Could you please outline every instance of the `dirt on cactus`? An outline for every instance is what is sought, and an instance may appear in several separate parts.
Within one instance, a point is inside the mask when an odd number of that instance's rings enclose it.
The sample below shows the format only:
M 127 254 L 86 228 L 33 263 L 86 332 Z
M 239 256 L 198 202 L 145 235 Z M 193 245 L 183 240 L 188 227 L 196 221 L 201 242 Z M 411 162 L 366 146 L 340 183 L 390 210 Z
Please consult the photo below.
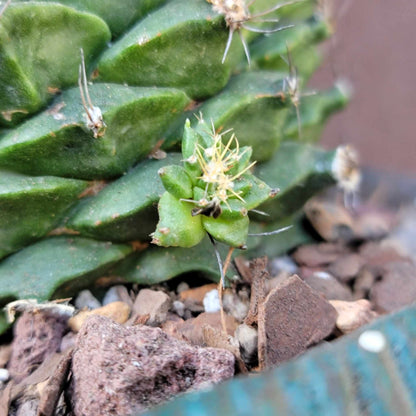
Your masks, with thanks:
M 242 257 L 236 258 L 233 264 L 238 279 L 230 283 L 222 295 L 224 315 L 219 310 L 217 284 L 208 282 L 200 276 L 186 275 L 156 286 L 118 285 L 81 292 L 72 300 L 77 312 L 62 327 L 63 315 L 58 308 L 44 309 L 29 307 L 15 323 L 13 337 L 3 337 L 0 349 L 0 415 L 87 415 L 138 414 L 181 393 L 199 389 L 242 373 L 256 373 L 294 358 L 315 346 L 338 338 L 374 320 L 380 315 L 390 313 L 416 301 L 416 261 L 415 254 L 416 212 L 413 201 L 415 188 L 411 188 L 403 205 L 395 199 L 389 201 L 381 184 L 364 203 L 348 205 L 332 193 L 310 200 L 305 207 L 305 225 L 315 237 L 315 242 L 298 247 L 287 255 L 272 259 L 260 258 L 249 261 Z

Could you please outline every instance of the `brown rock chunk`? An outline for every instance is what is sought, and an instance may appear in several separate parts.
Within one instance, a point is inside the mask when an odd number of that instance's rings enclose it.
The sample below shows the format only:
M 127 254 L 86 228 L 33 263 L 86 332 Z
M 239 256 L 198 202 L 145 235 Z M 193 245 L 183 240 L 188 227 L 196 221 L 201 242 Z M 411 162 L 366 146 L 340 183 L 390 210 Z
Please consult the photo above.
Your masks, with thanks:
M 72 373 L 73 408 L 75 416 L 128 415 L 143 411 L 149 407 L 164 401 L 176 394 L 205 386 L 212 383 L 217 383 L 232 376 L 234 372 L 234 357 L 230 352 L 213 348 L 197 348 L 171 338 L 160 329 L 144 326 L 122 326 L 106 318 L 99 316 L 91 316 L 79 333 L 76 347 L 73 354 Z
M 416 302 L 416 267 L 412 264 L 405 262 L 393 262 L 386 265 L 382 274 L 382 280 L 374 284 L 370 291 L 370 299 L 377 311 L 389 313 L 399 309 L 405 306 Z
M 312 288 L 321 294 L 327 299 L 347 300 L 346 301 L 352 300 L 352 293 L 349 287 L 341 283 L 333 276 L 325 271 L 316 271 L 311 275 L 303 280 Z
M 133 317 L 149 315 L 149 317 L 146 322 L 146 325 L 153 326 L 157 326 L 166 320 L 171 304 L 171 299 L 165 292 L 147 289 L 143 289 L 138 293 L 133 306 Z
M 348 251 L 344 246 L 332 243 L 321 243 L 319 244 L 309 244 L 301 246 L 293 253 L 293 258 L 298 264 L 303 265 L 310 267 L 314 267 L 325 266 L 335 261 L 340 255 Z
M 335 309 L 318 293 L 301 280 L 297 275 L 294 275 L 271 291 L 259 308 L 258 323 L 259 351 L 259 362 L 262 368 L 267 367 L 281 363 L 305 351 L 308 347 L 321 341 L 333 331 L 337 315 Z
M 78 332 L 83 324 L 89 316 L 96 315 L 104 316 L 109 318 L 119 323 L 124 323 L 128 320 L 130 313 L 130 309 L 129 305 L 123 302 L 117 301 L 118 302 L 113 302 L 99 308 L 91 310 L 81 311 L 76 315 L 70 318 L 68 322 L 69 327 L 75 332 Z
M 360 299 L 352 302 L 348 302 L 339 300 L 332 300 L 328 302 L 335 308 L 338 314 L 336 322 L 336 326 L 342 333 L 347 334 L 364 325 L 370 322 L 379 315 L 371 309 L 371 303 L 365 299 Z
M 12 353 L 8 365 L 8 369 L 12 378 L 17 382 L 21 381 L 30 374 L 50 355 L 58 351 L 63 334 L 67 326 L 67 318 L 57 315 L 50 314 L 46 312 L 36 312 L 38 313 L 25 312 L 18 320 L 14 327 L 14 337 L 12 345 Z

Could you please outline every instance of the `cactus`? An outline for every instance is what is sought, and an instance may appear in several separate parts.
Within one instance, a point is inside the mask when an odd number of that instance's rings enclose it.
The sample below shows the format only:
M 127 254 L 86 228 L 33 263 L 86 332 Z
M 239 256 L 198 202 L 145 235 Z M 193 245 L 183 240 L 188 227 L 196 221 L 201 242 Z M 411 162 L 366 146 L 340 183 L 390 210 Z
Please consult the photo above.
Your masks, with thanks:
M 293 71 L 286 65 L 288 50 L 297 69 L 297 88 L 302 88 L 321 60 L 316 44 L 330 34 L 329 26 L 312 0 L 283 3 L 276 0 L 258 0 L 247 7 L 242 0 L 234 3 L 245 8 L 244 23 L 229 15 L 224 1 L 188 0 L 131 0 L 121 3 L 108 0 L 11 1 L 0 11 L 0 306 L 20 297 L 35 297 L 40 301 L 59 296 L 70 296 L 104 274 L 128 282 L 148 284 L 165 280 L 186 271 L 199 270 L 218 280 L 215 256 L 206 235 L 233 247 L 248 248 L 253 255 L 263 251 L 262 238 L 250 235 L 291 224 L 290 238 L 272 237 L 274 249 L 269 247 L 268 254 L 276 254 L 307 238 L 299 225 L 299 211 L 309 196 L 339 179 L 339 172 L 335 172 L 337 152 L 318 150 L 309 144 L 316 141 L 327 117 L 346 104 L 349 95 L 342 85 L 303 99 L 294 107 L 288 85 Z M 209 179 L 209 163 L 216 161 L 222 168 L 220 182 Z M 251 210 L 257 207 L 271 216 L 263 217 Z M 281 191 L 270 200 L 274 187 Z M 0 332 L 6 327 L 0 318 Z M 264 21 L 254 21 L 258 14 Z

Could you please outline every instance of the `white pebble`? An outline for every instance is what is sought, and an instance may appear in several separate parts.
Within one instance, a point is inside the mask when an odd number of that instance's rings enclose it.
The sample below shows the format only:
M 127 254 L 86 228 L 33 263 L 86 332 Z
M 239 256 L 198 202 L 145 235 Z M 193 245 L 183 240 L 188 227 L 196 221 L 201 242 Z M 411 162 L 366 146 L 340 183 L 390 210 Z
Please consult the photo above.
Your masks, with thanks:
M 81 310 L 85 308 L 90 309 L 95 309 L 101 307 L 100 303 L 89 290 L 82 290 L 78 295 L 75 300 L 75 304 L 76 308 Z
M 372 330 L 367 330 L 360 335 L 358 339 L 358 344 L 364 349 L 370 352 L 375 353 L 379 353 L 385 349 L 386 345 L 386 339 L 384 335 L 380 331 Z
M 181 301 L 175 300 L 172 305 L 172 309 L 176 312 L 178 316 L 183 317 L 185 313 L 185 305 Z
M 332 280 L 333 278 L 334 277 L 330 274 L 324 271 L 317 271 L 313 273 L 314 276 L 325 280 Z
M 0 382 L 7 382 L 9 379 L 10 375 L 8 370 L 4 368 L 0 368 Z
M 211 313 L 220 311 L 220 303 L 218 291 L 217 289 L 213 289 L 205 294 L 203 301 L 203 304 L 205 312 L 211 312 Z

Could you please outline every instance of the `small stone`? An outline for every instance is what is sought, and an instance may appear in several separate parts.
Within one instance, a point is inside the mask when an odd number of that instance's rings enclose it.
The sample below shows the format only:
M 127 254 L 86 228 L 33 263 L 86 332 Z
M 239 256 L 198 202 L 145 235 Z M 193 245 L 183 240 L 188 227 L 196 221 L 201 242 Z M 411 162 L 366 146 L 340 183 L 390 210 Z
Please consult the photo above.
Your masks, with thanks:
M 27 312 L 23 313 L 14 326 L 14 337 L 12 345 L 12 353 L 8 365 L 8 369 L 12 378 L 15 382 L 19 382 L 25 378 L 30 374 L 48 357 L 59 350 L 63 334 L 67 326 L 67 319 L 66 317 L 48 313 L 45 311 L 35 313 Z
M 171 298 L 165 293 L 161 291 L 157 291 L 148 289 L 142 289 L 138 294 L 134 303 L 133 308 L 133 316 L 142 315 L 150 315 L 145 325 L 153 326 L 157 326 L 166 320 L 169 310 L 171 306 Z
M 352 300 L 352 293 L 350 288 L 345 285 L 341 283 L 333 276 L 329 273 L 324 271 L 317 271 L 307 278 L 303 279 L 309 286 L 317 291 L 323 295 L 327 299 Z
M 176 300 L 172 303 L 172 309 L 178 316 L 183 317 L 184 317 L 185 313 L 185 306 L 183 302 Z
M 361 299 L 352 302 L 348 302 L 339 300 L 332 300 L 328 302 L 336 309 L 338 316 L 336 322 L 336 326 L 342 333 L 347 334 L 368 323 L 375 319 L 379 315 L 371 309 L 371 303 L 365 299 Z
M 203 304 L 205 312 L 211 313 L 220 311 L 221 308 L 220 303 L 218 291 L 217 289 L 213 289 L 206 293 L 203 300 Z
M 201 305 L 203 304 L 203 300 L 206 294 L 210 291 L 218 288 L 218 284 L 213 283 L 211 284 L 207 284 L 199 287 L 193 288 L 186 290 L 180 292 L 179 299 L 187 305 L 189 303 L 193 303 Z
M 376 280 L 377 276 L 374 269 L 364 266 L 360 271 L 354 282 L 353 289 L 353 295 L 355 299 L 367 298 L 370 290 Z
M 202 328 L 206 325 L 210 326 L 217 330 L 222 331 L 221 315 L 220 312 L 210 313 L 203 312 L 195 318 L 189 319 L 178 325 L 177 332 L 181 338 L 185 339 L 192 344 L 201 346 L 204 345 L 203 330 Z M 238 323 L 233 316 L 225 314 L 225 321 L 228 335 L 233 336 L 238 325 Z
M 223 295 L 223 303 L 224 311 L 228 314 L 234 317 L 238 322 L 242 322 L 246 316 L 248 312 L 249 308 L 249 300 L 243 302 L 237 294 L 233 290 L 226 289 Z
M 71 383 L 74 416 L 129 415 L 139 413 L 180 393 L 208 386 L 232 377 L 234 373 L 234 356 L 229 352 L 221 349 L 194 347 L 170 337 L 160 329 L 146 326 L 122 326 L 104 317 L 98 316 L 91 316 L 78 334 L 77 345 L 73 354 Z
M 346 248 L 337 244 L 331 243 L 322 243 L 318 244 L 311 244 L 300 246 L 293 254 L 293 258 L 298 264 L 303 265 L 310 267 L 316 267 L 325 266 L 335 261 L 338 257 L 346 252 Z
M 237 328 L 235 332 L 235 337 L 238 341 L 240 346 L 240 350 L 241 356 L 245 363 L 252 365 L 256 365 L 258 359 L 257 355 L 258 349 L 258 335 L 257 331 L 254 327 L 244 324 L 240 324 Z
M 111 287 L 106 293 L 102 301 L 103 306 L 107 305 L 107 304 L 119 301 L 123 302 L 127 304 L 132 308 L 133 306 L 133 302 L 130 296 L 126 287 L 122 285 L 118 285 Z
M 382 279 L 374 284 L 370 291 L 370 300 L 373 304 L 376 310 L 381 312 L 388 313 L 395 311 L 405 306 L 416 302 L 416 267 L 410 263 L 404 262 L 393 262 L 386 265 L 382 274 Z
M 360 335 L 358 339 L 358 343 L 360 347 L 370 352 L 374 353 L 378 353 L 382 352 L 385 348 L 387 343 L 384 334 L 379 331 L 375 330 L 367 330 Z
M 355 235 L 354 221 L 350 213 L 343 205 L 328 201 L 315 198 L 313 198 L 306 203 L 304 209 L 306 216 L 319 235 L 326 241 L 351 241 Z
M 78 332 L 83 324 L 89 316 L 97 315 L 104 316 L 113 320 L 119 323 L 125 323 L 128 319 L 131 311 L 130 306 L 123 302 L 114 302 L 96 309 L 88 311 L 81 311 L 76 315 L 69 319 L 68 324 L 72 331 Z
M 176 289 L 176 293 L 179 294 L 187 290 L 189 290 L 189 286 L 188 283 L 184 282 L 180 282 L 177 287 Z
M 78 310 L 89 309 L 87 310 L 95 309 L 101 307 L 100 303 L 94 296 L 91 292 L 90 290 L 83 290 L 81 291 L 80 291 L 74 302 L 75 306 Z
M 76 340 L 76 333 L 70 331 L 62 337 L 60 348 L 60 351 L 63 352 L 70 348 L 74 347 Z
M 337 313 L 331 304 L 327 301 L 316 291 L 301 280 L 296 274 L 288 279 L 269 293 L 263 303 L 259 305 L 258 321 L 259 353 L 259 363 L 262 368 L 267 367 L 281 363 L 302 353 L 310 346 L 319 342 L 331 334 L 335 326 Z
M 327 270 L 340 281 L 346 283 L 353 279 L 359 272 L 364 263 L 362 257 L 355 253 L 349 253 L 339 257 L 329 266 Z
M 371 267 L 378 271 L 380 271 L 385 264 L 392 262 L 401 261 L 405 261 L 410 262 L 410 260 L 404 257 L 393 247 L 389 245 L 384 245 L 377 242 L 368 242 L 360 247 L 359 254 L 363 259 L 367 267 Z
M 293 260 L 292 258 L 287 255 L 283 256 L 282 256 L 275 258 L 274 258 L 268 263 L 270 275 L 275 276 L 282 272 L 285 272 L 290 274 L 291 275 L 297 273 L 298 266 L 296 264 Z
M 8 370 L 4 368 L 0 368 L 0 383 L 4 383 L 8 381 L 10 377 L 9 371 Z

